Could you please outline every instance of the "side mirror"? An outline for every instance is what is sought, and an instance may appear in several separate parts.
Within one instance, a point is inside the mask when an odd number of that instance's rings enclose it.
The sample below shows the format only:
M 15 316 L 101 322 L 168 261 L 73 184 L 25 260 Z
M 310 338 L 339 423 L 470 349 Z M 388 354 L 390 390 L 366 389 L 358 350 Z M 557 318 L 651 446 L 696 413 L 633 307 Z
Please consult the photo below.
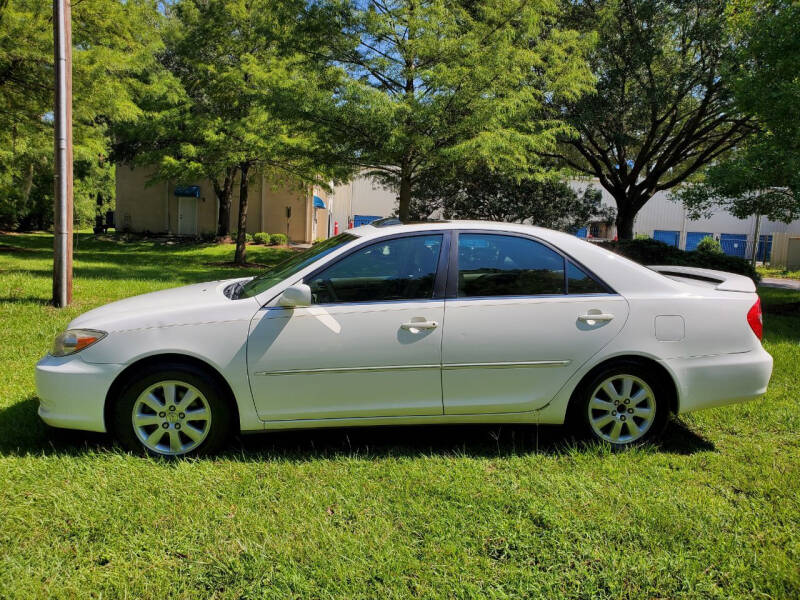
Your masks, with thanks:
M 309 286 L 303 283 L 299 283 L 285 289 L 279 298 L 278 303 L 280 306 L 293 308 L 310 306 L 312 302 L 311 290 Z

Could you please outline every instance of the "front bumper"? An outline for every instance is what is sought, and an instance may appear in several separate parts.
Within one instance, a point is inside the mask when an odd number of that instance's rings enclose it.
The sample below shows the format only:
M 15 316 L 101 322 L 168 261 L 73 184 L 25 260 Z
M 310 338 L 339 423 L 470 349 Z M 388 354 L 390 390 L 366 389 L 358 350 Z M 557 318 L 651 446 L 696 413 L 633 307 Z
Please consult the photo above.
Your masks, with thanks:
M 37 391 L 40 401 L 38 413 L 44 422 L 55 427 L 101 432 L 105 432 L 104 406 L 107 392 L 116 377 L 125 366 L 117 364 L 90 364 L 82 360 L 80 356 L 54 357 L 48 354 L 37 363 L 35 373 Z
M 760 347 L 754 351 L 739 353 L 665 360 L 666 366 L 672 371 L 679 386 L 679 414 L 696 410 L 737 403 L 755 399 L 765 394 L 771 376 L 773 364 L 772 356 Z

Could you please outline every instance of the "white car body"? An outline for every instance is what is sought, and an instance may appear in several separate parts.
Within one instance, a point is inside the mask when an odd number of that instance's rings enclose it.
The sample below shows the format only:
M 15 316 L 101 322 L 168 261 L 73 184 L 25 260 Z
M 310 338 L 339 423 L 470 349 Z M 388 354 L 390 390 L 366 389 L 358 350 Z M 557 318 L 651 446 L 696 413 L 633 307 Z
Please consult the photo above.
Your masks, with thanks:
M 568 234 L 522 225 L 479 222 L 446 222 L 421 224 L 366 226 L 348 231 L 357 238 L 254 297 L 232 300 L 223 293 L 233 280 L 197 284 L 133 297 L 92 310 L 72 321 L 68 327 L 106 331 L 106 338 L 71 356 L 46 356 L 35 366 L 41 418 L 52 426 L 106 432 L 106 406 L 114 401 L 115 385 L 122 373 L 145 360 L 160 360 L 167 355 L 188 357 L 216 372 L 234 394 L 241 431 L 334 426 L 433 423 L 500 422 L 562 424 L 574 389 L 594 367 L 617 357 L 637 357 L 666 372 L 674 385 L 673 412 L 678 413 L 753 399 L 765 394 L 773 362 L 745 318 L 757 298 L 750 278 L 707 270 L 663 267 L 668 277 Z M 448 239 L 457 230 L 528 236 L 551 246 L 603 280 L 611 291 L 602 294 L 487 297 L 329 304 L 287 308 L 277 304 L 282 291 L 356 247 L 390 236 L 440 232 Z M 407 325 L 416 322 L 434 324 L 423 332 Z

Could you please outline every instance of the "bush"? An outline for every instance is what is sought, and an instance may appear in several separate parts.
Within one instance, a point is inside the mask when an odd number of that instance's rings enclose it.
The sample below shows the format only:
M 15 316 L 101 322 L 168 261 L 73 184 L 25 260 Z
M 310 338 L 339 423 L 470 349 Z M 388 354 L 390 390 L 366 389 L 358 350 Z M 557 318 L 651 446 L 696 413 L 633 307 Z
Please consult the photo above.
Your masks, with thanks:
M 723 252 L 720 243 L 711 236 L 706 236 L 699 242 L 696 248 L 696 251 L 699 252 L 711 254 L 723 254 Z
M 230 234 L 230 238 L 232 242 L 236 243 L 238 238 L 238 231 L 231 231 Z M 245 233 L 245 241 L 246 243 L 251 242 L 253 242 L 253 235 L 249 233 Z
M 286 234 L 278 233 L 274 233 L 269 236 L 269 243 L 274 246 L 279 245 L 286 245 L 288 242 L 288 238 Z
M 760 277 L 750 262 L 742 258 L 709 252 L 684 251 L 664 243 L 651 239 L 643 240 L 635 239 L 598 243 L 599 246 L 644 265 L 669 265 L 699 267 L 745 275 L 753 279 L 756 283 L 760 282 Z
M 259 232 L 254 234 L 253 235 L 253 240 L 255 244 L 269 245 L 271 242 L 271 238 L 270 234 L 263 232 Z

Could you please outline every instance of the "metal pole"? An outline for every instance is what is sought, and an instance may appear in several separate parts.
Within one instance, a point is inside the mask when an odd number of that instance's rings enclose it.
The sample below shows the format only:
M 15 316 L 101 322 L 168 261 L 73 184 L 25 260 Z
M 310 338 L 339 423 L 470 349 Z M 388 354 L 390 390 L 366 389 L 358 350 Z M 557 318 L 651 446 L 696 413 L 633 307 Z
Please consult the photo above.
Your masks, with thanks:
M 55 92 L 54 125 L 55 176 L 53 302 L 56 307 L 64 307 L 70 305 L 72 298 L 72 250 L 73 218 L 72 133 L 71 22 L 71 8 L 69 0 L 54 0 L 53 6 L 54 26 Z

